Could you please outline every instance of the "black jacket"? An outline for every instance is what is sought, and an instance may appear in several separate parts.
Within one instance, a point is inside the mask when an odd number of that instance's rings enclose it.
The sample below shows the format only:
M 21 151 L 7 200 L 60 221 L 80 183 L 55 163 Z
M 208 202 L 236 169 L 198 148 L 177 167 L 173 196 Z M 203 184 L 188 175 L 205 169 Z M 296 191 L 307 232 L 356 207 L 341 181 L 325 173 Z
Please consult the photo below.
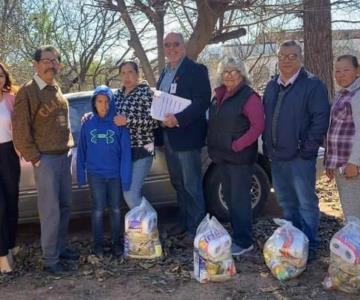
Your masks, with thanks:
M 206 118 L 206 111 L 210 105 L 211 91 L 207 68 L 203 65 L 195 62 L 185 57 L 178 69 L 173 81 L 177 86 L 175 95 L 191 100 L 192 102 L 185 110 L 175 115 L 179 123 L 179 127 L 171 128 L 160 128 L 157 132 L 155 137 L 156 145 L 160 145 L 163 143 L 162 138 L 162 130 L 166 131 L 171 147 L 176 151 L 183 151 L 201 148 L 205 145 L 206 129 L 207 125 Z M 160 84 L 164 75 L 164 71 L 163 71 L 157 83 L 157 89 L 159 89 Z
M 220 106 L 214 97 L 209 113 L 208 132 L 207 142 L 208 146 L 208 151 L 211 159 L 215 162 L 219 162 L 223 161 L 235 164 L 248 164 L 256 162 L 257 158 L 257 141 L 256 141 L 241 151 L 235 152 L 232 148 L 233 141 L 238 139 L 247 132 L 250 126 L 250 122 L 246 116 L 242 113 L 243 109 L 249 98 L 254 92 L 249 86 L 244 85 L 233 95 L 226 99 Z
M 297 78 L 286 94 L 282 103 L 279 114 L 276 121 L 276 129 L 273 124 L 274 112 L 278 98 L 280 87 L 277 82 L 279 75 L 275 76 L 267 85 L 263 98 L 265 113 L 265 130 L 263 134 L 263 139 L 264 153 L 273 160 L 290 160 L 299 156 L 305 159 L 313 159 L 317 157 L 318 149 L 322 143 L 328 129 L 330 107 L 327 90 L 324 84 L 315 76 L 302 68 Z M 276 130 L 276 145 L 273 144 L 273 139 L 272 132 Z

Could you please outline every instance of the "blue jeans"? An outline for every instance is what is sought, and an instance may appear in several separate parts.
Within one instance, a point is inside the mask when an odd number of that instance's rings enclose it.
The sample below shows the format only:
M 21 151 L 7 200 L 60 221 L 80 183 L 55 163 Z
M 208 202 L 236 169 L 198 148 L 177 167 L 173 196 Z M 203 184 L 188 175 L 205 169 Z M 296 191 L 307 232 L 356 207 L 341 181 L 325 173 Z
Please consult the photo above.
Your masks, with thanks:
M 292 221 L 293 225 L 303 231 L 309 240 L 309 250 L 316 251 L 319 245 L 319 241 L 318 232 L 320 217 L 319 202 L 315 191 L 316 173 L 316 159 L 306 160 L 298 158 L 288 161 L 272 161 L 271 166 L 273 182 L 278 203 L 283 211 L 283 217 L 287 220 Z
M 129 190 L 123 192 L 124 198 L 127 204 L 130 209 L 134 208 L 136 206 L 140 205 L 142 196 L 141 191 L 146 177 L 149 173 L 152 165 L 153 157 L 149 156 L 144 158 L 136 160 L 132 164 L 132 174 L 131 185 Z
M 41 242 L 43 262 L 45 266 L 56 264 L 59 260 L 59 256 L 66 246 L 66 240 L 68 228 L 72 192 L 71 163 L 71 157 L 70 152 L 62 155 L 41 155 L 40 165 L 34 168 L 35 178 L 38 194 L 38 210 L 40 219 L 41 231 Z
M 103 217 L 105 208 L 108 206 L 111 223 L 111 231 L 112 242 L 114 245 L 120 243 L 120 227 L 121 229 L 120 220 L 121 217 L 120 212 L 120 208 L 121 186 L 119 178 L 112 178 L 110 179 L 98 176 L 92 175 L 88 173 L 87 175 L 90 188 L 92 204 L 92 229 L 95 247 L 103 247 L 104 243 L 103 228 Z
M 221 181 L 223 189 L 223 195 L 228 207 L 233 234 L 233 241 L 239 246 L 243 248 L 248 248 L 253 244 L 252 233 L 252 219 L 251 192 L 253 168 L 253 164 L 237 165 L 230 163 L 222 162 L 218 164 L 221 174 Z
M 167 164 L 171 182 L 177 193 L 177 200 L 179 207 L 179 226 L 191 235 L 195 235 L 197 227 L 205 215 L 205 203 L 203 193 L 202 184 L 201 161 L 201 149 L 197 149 L 186 151 L 174 151 L 169 144 L 169 142 L 166 134 L 164 134 L 165 152 Z

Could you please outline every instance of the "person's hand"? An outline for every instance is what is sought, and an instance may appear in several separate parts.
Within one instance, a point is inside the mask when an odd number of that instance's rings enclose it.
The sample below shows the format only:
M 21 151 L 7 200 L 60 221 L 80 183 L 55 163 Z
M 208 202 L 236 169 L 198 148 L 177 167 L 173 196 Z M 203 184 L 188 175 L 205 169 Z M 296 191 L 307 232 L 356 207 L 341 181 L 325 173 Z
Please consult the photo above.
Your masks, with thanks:
M 92 112 L 88 112 L 84 114 L 81 118 L 81 124 L 83 124 L 93 116 L 93 113 Z
M 20 151 L 15 148 L 14 148 L 17 155 L 20 160 L 22 159 L 22 155 L 21 155 Z
M 334 169 L 327 169 L 326 168 L 325 173 L 329 180 L 329 182 L 333 180 L 335 175 Z
M 349 179 L 350 178 L 356 177 L 359 173 L 359 170 L 357 165 L 350 163 L 348 163 L 345 167 L 344 172 L 344 176 Z
M 164 118 L 163 124 L 167 127 L 172 128 L 178 126 L 179 126 L 178 122 L 175 116 L 173 115 L 175 114 L 167 113 L 165 115 L 165 120 Z
M 116 115 L 113 120 L 116 125 L 119 126 L 125 126 L 127 124 L 127 120 L 125 116 L 121 115 Z

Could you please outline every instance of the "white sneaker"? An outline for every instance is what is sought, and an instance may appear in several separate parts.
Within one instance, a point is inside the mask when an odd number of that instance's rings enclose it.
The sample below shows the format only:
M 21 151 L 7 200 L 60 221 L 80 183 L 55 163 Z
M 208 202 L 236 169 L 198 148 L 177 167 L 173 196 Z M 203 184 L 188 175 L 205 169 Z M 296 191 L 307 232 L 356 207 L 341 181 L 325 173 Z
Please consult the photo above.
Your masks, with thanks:
M 231 250 L 233 256 L 239 256 L 244 254 L 254 249 L 254 246 L 252 245 L 247 248 L 244 248 L 235 244 L 236 243 L 232 243 Z

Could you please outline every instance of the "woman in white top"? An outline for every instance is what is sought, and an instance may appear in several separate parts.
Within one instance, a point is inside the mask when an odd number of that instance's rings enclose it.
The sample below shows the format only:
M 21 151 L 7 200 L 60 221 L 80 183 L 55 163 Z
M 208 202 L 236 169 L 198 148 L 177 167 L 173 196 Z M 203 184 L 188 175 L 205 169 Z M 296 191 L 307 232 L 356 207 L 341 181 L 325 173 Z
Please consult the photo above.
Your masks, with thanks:
M 15 248 L 16 233 L 18 217 L 18 204 L 19 190 L 20 168 L 19 158 L 15 150 L 12 139 L 12 129 L 11 118 L 13 110 L 15 98 L 15 88 L 12 84 L 12 81 L 8 71 L 3 64 L 0 63 L 0 271 L 3 273 L 8 273 L 12 271 L 12 262 L 11 249 Z

